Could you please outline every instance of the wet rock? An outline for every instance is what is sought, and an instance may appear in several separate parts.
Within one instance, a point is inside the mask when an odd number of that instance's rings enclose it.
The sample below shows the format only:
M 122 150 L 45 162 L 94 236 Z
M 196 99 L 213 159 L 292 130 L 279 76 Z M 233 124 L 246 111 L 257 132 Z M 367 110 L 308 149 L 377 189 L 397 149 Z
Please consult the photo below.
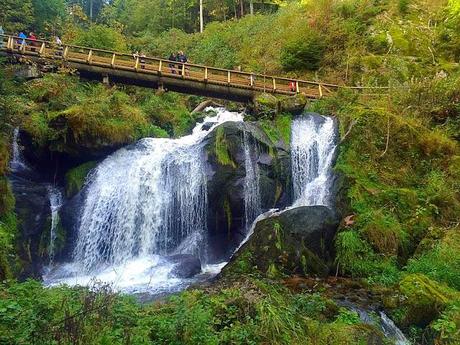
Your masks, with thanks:
M 262 211 L 277 207 L 285 207 L 292 201 L 290 188 L 290 153 L 279 148 L 270 140 L 259 126 L 253 123 L 228 122 L 219 126 L 209 134 L 205 140 L 205 149 L 207 153 L 207 165 L 208 223 L 209 253 L 211 261 L 218 262 L 229 257 L 245 236 L 247 231 L 245 221 L 245 163 L 244 133 L 249 144 L 252 164 L 257 166 L 259 173 L 259 187 Z
M 170 275 L 177 278 L 191 278 L 197 274 L 201 273 L 201 264 L 200 260 L 196 257 L 192 255 L 184 254 L 175 255 L 166 257 L 166 260 L 170 262 L 175 264 L 174 268 L 171 270 Z
M 245 270 L 254 268 L 254 267 L 270 276 L 299 274 L 304 275 L 311 274 L 321 276 L 327 276 L 333 257 L 333 241 L 339 222 L 335 212 L 324 206 L 310 206 L 291 209 L 262 220 L 258 222 L 250 239 L 241 247 L 224 269 L 224 274 L 241 273 Z

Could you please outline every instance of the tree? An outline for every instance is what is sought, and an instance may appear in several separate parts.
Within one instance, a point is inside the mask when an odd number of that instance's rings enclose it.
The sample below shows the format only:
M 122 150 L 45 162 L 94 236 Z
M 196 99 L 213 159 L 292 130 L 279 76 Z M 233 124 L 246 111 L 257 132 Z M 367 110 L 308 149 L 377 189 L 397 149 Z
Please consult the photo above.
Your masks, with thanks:
M 62 24 L 67 14 L 66 4 L 65 4 L 64 0 L 32 0 L 33 5 L 34 17 L 34 26 L 36 31 L 41 32 L 47 32 L 51 31 L 53 34 L 58 28 L 62 27 Z
M 19 31 L 27 31 L 33 29 L 34 18 L 32 0 L 23 0 L 19 1 L 15 0 L 0 0 L 0 25 L 2 25 L 7 33 L 16 33 Z

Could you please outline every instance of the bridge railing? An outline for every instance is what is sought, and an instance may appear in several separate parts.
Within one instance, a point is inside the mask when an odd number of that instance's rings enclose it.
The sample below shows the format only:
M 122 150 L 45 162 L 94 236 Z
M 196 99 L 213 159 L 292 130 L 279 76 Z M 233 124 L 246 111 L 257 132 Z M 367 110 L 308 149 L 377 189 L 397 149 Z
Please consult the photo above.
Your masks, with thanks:
M 0 50 L 5 50 L 15 54 L 34 56 L 51 59 L 122 70 L 130 71 L 147 74 L 151 74 L 220 85 L 236 88 L 252 89 L 256 91 L 291 95 L 299 93 L 305 94 L 311 97 L 320 98 L 344 86 L 313 81 L 302 80 L 224 69 L 189 63 L 182 63 L 165 59 L 122 53 L 100 49 L 64 44 L 59 45 L 55 43 L 43 40 L 32 40 L 28 38 L 24 39 L 9 35 L 0 35 Z M 358 87 L 350 87 L 350 89 L 363 89 Z

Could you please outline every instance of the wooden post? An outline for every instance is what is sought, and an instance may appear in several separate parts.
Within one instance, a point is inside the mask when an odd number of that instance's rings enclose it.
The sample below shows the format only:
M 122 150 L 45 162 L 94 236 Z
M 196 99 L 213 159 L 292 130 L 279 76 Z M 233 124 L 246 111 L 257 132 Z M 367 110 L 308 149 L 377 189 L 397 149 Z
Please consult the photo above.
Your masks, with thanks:
M 299 83 L 300 82 L 296 81 L 296 92 L 299 93 L 300 92 Z
M 63 53 L 62 58 L 63 56 L 63 60 L 67 60 L 68 50 L 68 46 L 66 46 Z
M 207 81 L 208 79 L 208 69 L 209 68 L 205 67 L 204 74 L 204 80 Z
M 320 83 L 319 86 L 319 93 L 321 99 L 323 96 L 322 87 Z
M 14 43 L 14 39 L 12 37 L 8 37 L 7 48 L 9 50 L 13 50 Z
M 44 53 L 45 49 L 45 42 L 43 42 L 39 51 L 39 55 L 42 55 Z
M 273 90 L 276 90 L 276 80 L 274 77 L 272 81 L 273 81 Z
M 91 48 L 88 54 L 87 61 L 88 64 L 91 64 L 92 54 L 92 50 Z
M 229 70 L 227 73 L 227 81 L 229 85 L 231 81 L 231 73 Z
M 254 78 L 252 73 L 250 76 L 250 86 L 253 87 L 254 85 Z
M 158 71 L 161 75 L 162 69 L 162 60 L 160 60 L 159 65 Z
M 111 67 L 113 68 L 115 67 L 115 63 L 116 55 L 117 54 L 113 53 L 111 63 Z
M 184 79 L 185 75 L 185 65 L 183 62 L 182 67 L 182 76 Z
M 20 46 L 19 49 L 23 54 L 25 51 L 25 47 L 26 43 L 24 38 L 23 41 Z
M 137 55 L 136 59 L 135 66 L 134 68 L 136 72 L 138 71 L 139 67 L 139 58 Z

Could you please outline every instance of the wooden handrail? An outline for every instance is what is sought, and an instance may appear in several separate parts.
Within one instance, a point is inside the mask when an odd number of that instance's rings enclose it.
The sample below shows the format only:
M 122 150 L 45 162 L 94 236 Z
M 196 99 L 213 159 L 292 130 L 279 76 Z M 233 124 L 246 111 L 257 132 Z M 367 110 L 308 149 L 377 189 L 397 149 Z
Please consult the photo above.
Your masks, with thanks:
M 172 70 L 169 76 L 185 78 L 196 79 L 197 73 L 202 73 L 201 80 L 205 82 L 212 82 L 216 83 L 223 82 L 236 87 L 244 86 L 256 89 L 267 89 L 273 92 L 299 93 L 311 86 L 316 87 L 320 97 L 333 91 L 330 90 L 339 88 L 356 90 L 367 89 L 379 89 L 386 90 L 390 87 L 374 86 L 349 86 L 306 80 L 253 73 L 189 63 L 183 63 L 155 57 L 142 57 L 140 62 L 140 57 L 126 53 L 67 44 L 59 45 L 59 50 L 63 54 L 56 54 L 58 45 L 55 43 L 41 39 L 33 40 L 5 34 L 0 36 L 0 40 L 3 44 L 1 50 L 19 50 L 22 54 L 39 55 L 44 55 L 45 47 L 48 53 L 48 46 L 53 53 L 53 59 L 61 59 L 65 61 L 84 62 L 90 65 L 108 66 L 114 68 L 133 70 L 139 73 L 155 73 L 162 74 L 162 66 L 169 66 L 174 65 L 175 75 Z M 27 51 L 26 46 L 35 46 L 41 42 L 39 52 L 33 50 Z M 295 92 L 287 85 L 295 82 Z M 127 60 L 122 58 L 129 58 L 132 62 L 132 66 L 126 65 Z M 146 68 L 153 64 L 158 64 L 159 68 Z M 86 59 L 81 59 L 77 54 L 86 54 Z M 26 42 L 18 46 L 15 42 Z M 76 52 L 72 50 L 82 50 L 85 52 Z M 192 69 L 195 76 L 190 76 Z M 7 38 L 7 44 L 3 41 Z M 106 63 L 101 59 L 107 59 Z

